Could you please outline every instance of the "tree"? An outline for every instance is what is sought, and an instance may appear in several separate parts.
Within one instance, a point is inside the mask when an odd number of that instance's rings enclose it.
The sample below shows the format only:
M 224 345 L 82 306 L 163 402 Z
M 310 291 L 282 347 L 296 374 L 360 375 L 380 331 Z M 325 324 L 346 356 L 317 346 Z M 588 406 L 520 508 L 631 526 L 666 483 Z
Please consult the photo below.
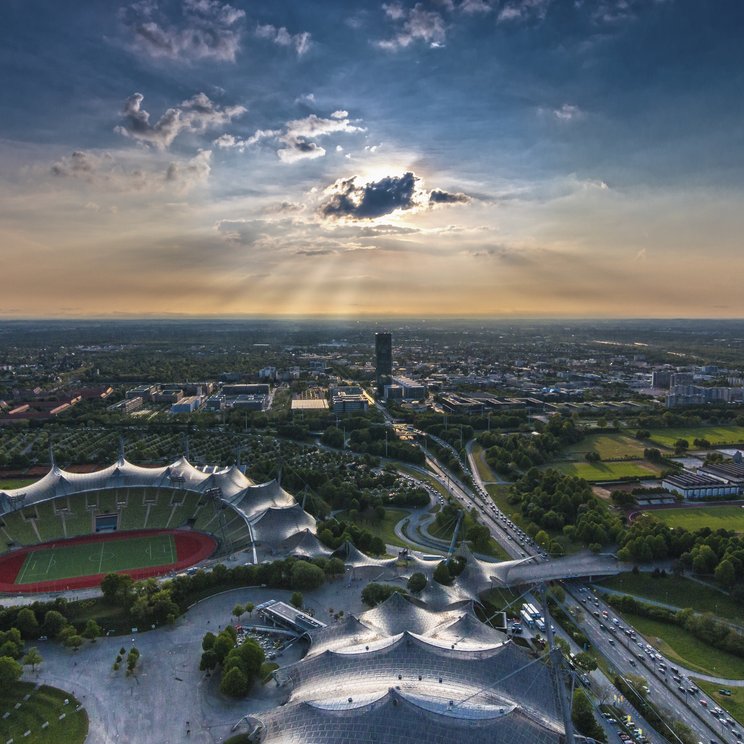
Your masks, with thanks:
M 302 593 L 296 590 L 291 596 L 290 602 L 295 608 L 301 609 L 303 605 L 304 599 Z
M 312 590 L 321 586 L 325 580 L 325 575 L 322 569 L 311 563 L 304 561 L 297 561 L 292 565 L 290 582 L 293 589 L 304 590 Z
M 541 547 L 545 547 L 549 544 L 550 540 L 550 536 L 548 534 L 545 530 L 539 530 L 535 536 L 535 540 Z M 564 526 L 564 531 L 566 529 Z
M 20 677 L 22 673 L 22 666 L 14 659 L 3 655 L 0 659 L 0 692 L 9 692 Z
M 582 670 L 589 672 L 594 671 L 597 667 L 597 662 L 594 656 L 585 652 L 581 652 L 575 656 L 574 661 Z
M 204 636 L 202 642 L 202 649 L 205 651 L 213 649 L 216 637 L 212 632 L 207 632 Z
M 24 639 L 37 638 L 39 634 L 39 624 L 34 611 L 30 608 L 24 607 L 17 614 L 15 625 L 20 631 Z
M 76 650 L 82 646 L 84 642 L 84 640 L 81 635 L 73 634 L 66 637 L 63 642 L 64 646 L 71 649 Z
M 412 574 L 407 583 L 408 590 L 412 593 L 417 594 L 421 592 L 426 586 L 428 582 L 426 576 L 421 572 L 416 572 Z
M 585 736 L 590 737 L 602 742 L 606 741 L 606 736 L 604 731 L 597 722 L 590 702 L 585 692 L 581 689 L 576 689 L 573 696 L 572 719 L 577 731 Z
M 444 585 L 450 585 L 452 582 L 452 578 L 446 561 L 441 561 L 437 566 L 433 574 L 433 579 L 438 583 Z
M 31 647 L 27 652 L 23 658 L 23 665 L 26 666 L 30 665 L 32 667 L 32 671 L 35 671 L 37 665 L 41 664 L 43 660 L 41 655 L 36 647 Z
M 109 573 L 101 580 L 101 589 L 105 599 L 112 603 L 124 606 L 128 604 L 131 600 L 132 595 L 133 579 L 129 576 L 125 574 Z
M 244 615 L 245 610 L 244 606 L 240 604 L 236 604 L 233 608 L 232 610 L 232 614 L 236 619 L 237 620 L 243 613 Z
M 244 697 L 248 691 L 248 686 L 246 676 L 237 666 L 233 666 L 224 673 L 220 685 L 220 691 L 224 694 L 236 698 Z
M 89 618 L 82 633 L 83 637 L 92 641 L 101 636 L 102 634 L 102 629 L 95 620 Z
M 248 602 L 244 605 L 244 609 L 246 613 L 250 616 L 252 616 L 252 613 L 255 608 L 255 607 L 254 603 L 250 602 Z
M 199 669 L 201 671 L 205 671 L 214 669 L 218 663 L 218 659 L 216 653 L 211 649 L 209 649 L 204 651 L 201 657 Z
M 230 635 L 223 632 L 218 635 L 213 645 L 212 649 L 217 657 L 218 661 L 221 663 L 232 649 L 235 645 L 235 640 Z
M 736 571 L 732 562 L 726 558 L 719 563 L 715 570 L 714 574 L 717 581 L 725 587 L 729 588 L 736 582 Z
M 67 624 L 67 620 L 61 613 L 55 610 L 48 610 L 44 616 L 44 620 L 42 626 L 43 635 L 44 634 L 51 638 L 56 638 L 62 629 Z

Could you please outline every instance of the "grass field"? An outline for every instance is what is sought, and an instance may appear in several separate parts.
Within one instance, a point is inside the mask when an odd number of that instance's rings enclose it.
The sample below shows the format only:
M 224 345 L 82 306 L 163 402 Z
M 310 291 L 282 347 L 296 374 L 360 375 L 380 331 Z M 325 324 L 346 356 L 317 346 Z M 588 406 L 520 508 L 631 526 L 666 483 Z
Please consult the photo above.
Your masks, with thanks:
M 677 626 L 629 613 L 622 613 L 631 624 L 646 637 L 649 642 L 672 661 L 676 661 L 691 670 L 730 679 L 744 679 L 744 659 L 717 649 L 699 640 L 687 631 Z
M 478 474 L 482 480 L 486 483 L 492 482 L 497 480 L 495 475 L 485 459 L 485 450 L 480 444 L 474 443 L 472 448 L 473 460 L 475 463 Z
M 548 467 L 553 468 L 567 475 L 576 476 L 583 478 L 588 481 L 611 481 L 625 478 L 640 477 L 650 478 L 658 476 L 661 471 L 659 467 L 643 460 L 634 461 L 602 462 L 591 463 L 584 461 L 551 463 Z
M 659 445 L 673 449 L 676 441 L 681 438 L 688 441 L 690 447 L 694 448 L 693 442 L 695 438 L 708 440 L 712 445 L 744 443 L 744 427 L 738 426 L 703 426 L 687 428 L 668 428 L 651 430 L 651 440 Z
M 396 545 L 403 547 L 410 547 L 410 544 L 400 539 L 395 533 L 394 526 L 409 515 L 408 511 L 386 508 L 386 513 L 383 520 L 367 519 L 362 516 L 355 522 L 358 526 L 368 531 L 374 536 L 380 537 L 386 544 Z M 345 511 L 338 514 L 338 519 L 351 521 L 348 512 Z
M 9 740 L 26 744 L 82 744 L 88 734 L 88 718 L 85 710 L 75 711 L 79 703 L 70 693 L 51 687 L 43 686 L 36 691 L 31 683 L 17 682 L 10 691 L 4 692 L 0 705 L 0 741 L 5 742 Z M 41 729 L 42 723 L 49 721 L 48 727 Z M 30 695 L 29 701 L 22 700 L 26 694 Z M 7 718 L 1 717 L 6 711 L 10 714 Z M 25 731 L 31 731 L 30 735 L 24 737 Z M 16 703 L 21 703 L 19 708 L 15 709 Z M 64 700 L 69 700 L 68 704 L 64 706 Z M 64 719 L 58 719 L 64 713 Z
M 612 577 L 601 582 L 598 587 L 606 586 L 611 589 L 681 608 L 689 607 L 700 612 L 711 612 L 722 617 L 741 622 L 744 615 L 744 606 L 738 604 L 727 595 L 715 589 L 683 577 L 669 576 L 665 578 L 654 579 L 650 573 L 643 572 L 636 574 L 628 572 Z
M 486 555 L 503 560 L 508 560 L 510 556 L 494 538 L 489 538 L 488 550 L 482 551 L 476 551 Z M 443 529 L 438 526 L 435 521 L 428 526 L 428 531 L 431 536 L 446 541 L 451 541 L 452 536 L 454 529 L 454 524 L 450 525 Z M 465 527 L 472 524 L 472 518 L 467 514 L 464 519 Z
M 166 534 L 107 541 L 66 544 L 29 553 L 16 578 L 15 584 L 22 584 L 46 581 L 55 581 L 69 578 L 157 566 L 177 562 L 177 553 L 173 536 Z
M 627 457 L 642 458 L 645 447 L 644 443 L 620 433 L 603 433 L 585 435 L 582 440 L 566 448 L 563 452 L 568 455 L 575 455 L 577 460 L 583 457 L 586 453 L 592 451 L 598 452 L 602 460 Z
M 730 688 L 733 695 L 727 696 L 719 694 L 718 689 L 728 689 L 725 685 L 721 685 L 707 681 L 693 678 L 693 681 L 717 703 L 722 708 L 728 711 L 730 715 L 744 726 L 744 688 L 736 687 Z
M 714 530 L 720 529 L 733 530 L 739 532 L 744 532 L 744 509 L 740 506 L 707 506 L 703 507 L 666 509 L 653 510 L 647 513 L 671 527 L 678 527 L 693 531 L 705 527 L 709 527 Z
M 34 483 L 37 479 L 0 479 L 0 491 L 12 489 L 22 488 Z

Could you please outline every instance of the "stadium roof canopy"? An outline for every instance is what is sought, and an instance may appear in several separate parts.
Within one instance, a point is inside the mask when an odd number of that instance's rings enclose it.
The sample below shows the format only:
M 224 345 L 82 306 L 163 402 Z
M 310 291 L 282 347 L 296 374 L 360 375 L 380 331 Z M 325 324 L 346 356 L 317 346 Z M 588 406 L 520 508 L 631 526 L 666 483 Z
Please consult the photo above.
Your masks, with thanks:
M 558 744 L 563 738 L 563 727 L 551 672 L 541 659 L 531 657 L 500 632 L 480 623 L 470 605 L 435 613 L 415 605 L 396 593 L 372 611 L 311 633 L 311 648 L 305 659 L 274 674 L 285 695 L 278 708 L 251 716 L 254 739 L 271 744 L 334 744 L 348 741 L 441 744 L 467 739 L 470 744 Z

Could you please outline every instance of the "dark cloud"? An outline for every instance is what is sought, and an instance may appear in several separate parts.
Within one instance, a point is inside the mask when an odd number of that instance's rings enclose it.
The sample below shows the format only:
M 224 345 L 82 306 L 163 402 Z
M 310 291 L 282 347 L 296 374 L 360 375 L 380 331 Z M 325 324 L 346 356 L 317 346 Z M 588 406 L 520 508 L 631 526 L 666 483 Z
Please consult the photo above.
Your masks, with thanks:
M 186 62 L 203 59 L 235 62 L 244 28 L 245 12 L 219 0 L 182 0 L 179 17 L 171 18 L 161 11 L 157 0 L 141 0 L 120 10 L 120 18 L 130 37 L 129 43 L 136 50 L 155 58 L 167 58 Z
M 330 190 L 330 197 L 320 208 L 321 215 L 328 218 L 373 219 L 400 210 L 406 210 L 415 206 L 415 189 L 418 178 L 410 171 L 400 176 L 389 176 L 375 182 L 371 182 L 360 186 L 356 182 L 356 177 L 338 181 Z
M 429 198 L 429 203 L 433 205 L 436 204 L 449 204 L 468 203 L 472 200 L 469 196 L 463 193 L 453 193 L 438 189 L 430 191 Z

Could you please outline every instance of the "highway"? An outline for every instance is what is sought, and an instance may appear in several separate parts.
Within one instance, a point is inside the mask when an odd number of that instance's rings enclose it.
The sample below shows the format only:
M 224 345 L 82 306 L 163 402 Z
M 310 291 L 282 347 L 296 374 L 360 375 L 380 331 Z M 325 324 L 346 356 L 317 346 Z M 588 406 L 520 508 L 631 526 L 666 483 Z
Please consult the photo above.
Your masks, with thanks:
M 711 712 L 717 708 L 717 703 L 697 689 L 691 694 L 688 670 L 680 669 L 680 683 L 676 682 L 671 670 L 679 666 L 655 651 L 649 651 L 650 645 L 642 636 L 623 621 L 619 623 L 635 634 L 637 641 L 618 631 L 611 633 L 601 613 L 605 610 L 610 618 L 618 615 L 583 585 L 566 582 L 567 596 L 574 606 L 585 607 L 582 596 L 586 599 L 587 606 L 577 624 L 590 640 L 595 651 L 606 659 L 615 671 L 623 676 L 630 674 L 641 675 L 647 679 L 649 690 L 647 697 L 652 704 L 671 712 L 688 726 L 702 744 L 736 744 L 744 734 L 738 724 L 733 727 L 725 722 L 730 716 L 714 717 Z M 513 559 L 531 555 L 538 561 L 550 561 L 549 557 L 502 512 L 497 508 L 488 494 L 476 468 L 472 468 L 475 493 L 433 458 L 427 454 L 427 464 L 443 481 L 454 498 L 467 509 L 476 508 L 482 522 L 488 526 L 492 535 Z M 593 611 L 599 612 L 600 619 L 594 618 Z M 660 671 L 665 664 L 666 674 Z

